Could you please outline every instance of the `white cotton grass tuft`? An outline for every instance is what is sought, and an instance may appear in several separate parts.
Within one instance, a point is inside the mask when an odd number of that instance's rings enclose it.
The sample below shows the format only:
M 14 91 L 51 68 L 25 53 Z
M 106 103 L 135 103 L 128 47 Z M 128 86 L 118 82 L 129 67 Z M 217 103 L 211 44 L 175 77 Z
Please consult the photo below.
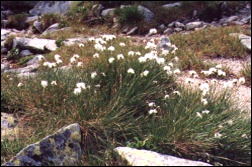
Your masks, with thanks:
M 86 89 L 86 86 L 84 82 L 78 82 L 76 85 L 77 88 Z
M 206 98 L 202 98 L 201 101 L 202 104 L 203 102 L 203 105 L 207 105 L 208 103 L 207 99 Z
M 245 79 L 246 78 L 242 77 L 238 79 L 238 85 L 245 84 Z
M 97 72 L 96 71 L 91 73 L 91 77 L 92 79 L 96 77 L 97 76 Z
M 79 95 L 81 93 L 82 89 L 79 87 L 78 87 L 74 89 L 74 94 Z
M 146 70 L 140 74 L 141 77 L 146 76 L 150 73 L 148 72 L 150 71 Z
M 109 51 L 114 51 L 115 49 L 115 47 L 113 46 L 111 46 L 106 49 Z
M 153 102 L 152 102 L 148 103 L 149 108 L 150 107 L 153 107 L 157 105 Z
M 134 69 L 130 68 L 129 68 L 127 72 L 127 73 L 132 74 L 134 74 L 135 73 Z
M 209 114 L 211 112 L 208 110 L 204 110 L 203 109 L 202 114 Z
M 83 65 L 83 63 L 82 62 L 78 62 L 77 65 L 79 67 Z
M 51 85 L 57 85 L 57 82 L 55 80 L 51 82 Z
M 109 63 L 111 63 L 116 59 L 112 57 L 111 57 L 108 59 Z
M 48 86 L 48 82 L 44 80 L 42 80 L 41 83 L 42 87 L 45 88 Z
M 122 54 L 118 54 L 117 57 L 118 60 L 123 59 L 124 59 L 124 55 Z
M 18 83 L 17 87 L 18 86 L 19 87 L 23 86 L 23 83 Z
M 156 114 L 157 112 L 157 110 L 155 109 L 151 109 L 147 112 L 151 115 L 152 114 Z
M 223 135 L 221 134 L 218 132 L 217 131 L 214 135 L 215 138 L 219 138 Z
M 125 43 L 121 42 L 121 43 L 118 44 L 123 47 L 126 46 Z
M 92 56 L 95 58 L 99 58 L 99 53 L 96 53 Z

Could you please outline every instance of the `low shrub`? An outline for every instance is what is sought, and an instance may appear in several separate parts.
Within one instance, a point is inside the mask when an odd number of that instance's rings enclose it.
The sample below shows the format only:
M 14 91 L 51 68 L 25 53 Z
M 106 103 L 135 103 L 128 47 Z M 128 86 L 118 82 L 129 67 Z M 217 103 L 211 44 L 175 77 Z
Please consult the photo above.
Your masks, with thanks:
M 142 11 L 139 11 L 137 6 L 129 6 L 131 7 L 118 8 L 115 10 L 115 14 L 118 18 L 118 22 L 122 25 L 120 26 L 131 25 L 135 25 L 140 22 L 143 21 L 144 17 L 144 15 Z
M 7 27 L 12 28 L 19 29 L 17 30 L 22 30 L 28 28 L 29 25 L 30 24 L 25 22 L 28 16 L 27 14 L 23 13 L 20 14 L 12 15 L 8 17 L 8 20 Z

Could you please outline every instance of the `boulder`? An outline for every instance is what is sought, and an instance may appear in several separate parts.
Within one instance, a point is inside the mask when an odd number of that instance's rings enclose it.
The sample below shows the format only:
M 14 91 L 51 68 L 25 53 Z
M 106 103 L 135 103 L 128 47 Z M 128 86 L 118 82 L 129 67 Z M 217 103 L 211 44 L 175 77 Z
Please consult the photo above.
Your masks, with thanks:
M 138 7 L 139 12 L 143 12 L 144 18 L 145 21 L 150 22 L 151 22 L 154 17 L 154 13 L 147 8 L 140 5 L 136 6 Z
M 106 8 L 104 6 L 100 4 L 97 4 L 93 6 L 91 11 L 92 11 L 93 16 L 98 17 L 102 16 L 101 15 L 102 10 Z
M 13 69 L 5 70 L 4 73 L 9 73 L 7 72 L 13 73 L 17 73 L 18 74 L 22 73 L 33 72 L 37 71 L 37 70 L 39 66 L 39 64 L 31 64 L 33 65 L 25 66 L 27 67 Z
M 101 16 L 105 17 L 105 16 L 109 15 L 110 16 L 114 16 L 114 14 L 115 8 L 108 8 L 110 9 L 106 9 L 101 12 Z
M 238 20 L 239 17 L 237 16 L 231 16 L 227 18 L 226 21 L 227 23 L 232 22 Z
M 40 39 L 36 38 L 30 39 L 32 38 L 15 37 L 13 41 L 13 48 L 27 49 L 33 51 L 41 52 L 43 53 L 49 50 L 50 51 L 55 51 L 57 48 L 57 44 L 56 46 L 55 40 L 47 39 Z
M 170 50 L 170 47 L 171 43 L 169 37 L 163 36 L 160 38 L 160 40 L 157 46 L 158 50 Z
M 54 13 L 63 14 L 67 13 L 70 8 L 70 6 L 73 1 L 39 1 L 34 7 L 34 8 L 29 11 L 30 14 L 34 16 L 35 15 L 42 15 L 46 13 Z
M 162 5 L 163 8 L 167 9 L 175 7 L 177 7 L 181 6 L 181 2 L 177 2 L 175 3 Z
M 203 23 L 200 21 L 194 21 L 196 22 L 191 22 L 185 25 L 185 29 L 188 30 L 192 30 L 196 28 L 199 28 L 203 26 Z
M 184 24 L 179 22 L 175 22 L 175 27 L 178 28 L 182 28 L 182 29 L 186 26 Z
M 54 23 L 56 24 L 53 24 L 46 29 L 41 35 L 46 35 L 44 34 L 50 33 L 56 31 L 60 29 L 59 27 L 59 23 Z
M 161 154 L 152 151 L 144 150 L 139 150 L 134 148 L 124 147 L 118 147 L 114 149 L 114 150 L 120 158 L 118 159 L 125 160 L 126 160 L 129 165 L 134 166 L 213 166 L 209 164 L 204 162 L 199 161 L 195 161 L 179 158 L 173 156 Z
M 174 32 L 172 28 L 168 28 L 164 30 L 163 34 L 165 34 L 169 35 L 173 33 Z
M 41 56 L 45 57 L 42 55 L 37 55 L 31 59 L 30 60 L 26 62 L 26 65 L 30 66 L 29 65 L 39 64 L 39 57 Z
M 40 33 L 44 33 L 42 32 L 44 31 L 42 27 L 42 23 L 37 20 L 36 19 L 33 23 L 33 27 Z
M 33 22 L 37 20 L 38 20 L 38 16 L 33 16 L 31 17 L 27 17 L 26 21 L 24 22 L 28 23 Z
M 88 39 L 80 37 L 78 38 L 70 38 L 63 41 L 65 46 L 69 46 L 78 44 L 82 44 L 88 41 L 86 40 Z
M 80 128 L 79 124 L 75 123 L 68 126 L 62 128 L 55 133 L 44 138 L 40 141 L 33 144 L 29 145 L 22 150 L 13 158 L 9 161 L 0 166 L 76 166 L 82 155 L 81 144 L 81 135 Z
M 5 71 L 10 69 L 9 64 L 7 63 L 1 63 L 1 74 Z
M 32 54 L 29 50 L 25 49 L 27 50 L 23 50 L 18 54 L 22 57 L 29 56 L 33 54 L 33 52 Z

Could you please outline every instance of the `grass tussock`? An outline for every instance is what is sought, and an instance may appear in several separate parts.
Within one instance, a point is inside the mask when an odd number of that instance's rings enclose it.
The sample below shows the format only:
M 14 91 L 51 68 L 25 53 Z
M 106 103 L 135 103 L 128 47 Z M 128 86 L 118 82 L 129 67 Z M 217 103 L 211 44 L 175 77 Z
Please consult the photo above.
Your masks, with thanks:
M 204 96 L 200 90 L 193 90 L 176 84 L 174 71 L 178 68 L 184 68 L 174 58 L 179 51 L 174 54 L 170 53 L 163 57 L 159 54 L 155 56 L 154 52 L 141 46 L 133 46 L 128 39 L 118 37 L 111 40 L 105 40 L 101 46 L 90 40 L 82 46 L 62 47 L 62 51 L 53 52 L 46 56 L 48 62 L 54 62 L 54 54 L 59 54 L 63 63 L 55 66 L 60 67 L 66 65 L 73 64 L 68 71 L 58 68 L 49 68 L 42 65 L 35 78 L 19 78 L 12 74 L 1 74 L 1 88 L 4 93 L 3 98 L 11 105 L 21 106 L 25 112 L 22 112 L 23 126 L 32 127 L 32 138 L 40 138 L 42 134 L 47 135 L 68 124 L 79 122 L 81 127 L 83 139 L 82 144 L 85 154 L 80 165 L 117 165 L 122 163 L 115 160 L 112 149 L 118 146 L 126 146 L 157 151 L 161 153 L 173 155 L 194 160 L 199 160 L 213 164 L 234 165 L 251 165 L 251 152 L 251 120 L 240 116 L 243 110 L 235 106 L 230 90 L 219 92 L 212 87 Z M 5 161 L 5 154 L 16 154 L 18 150 L 10 150 L 1 147 L 1 162 Z M 182 43 L 177 36 L 171 37 L 178 47 L 189 46 L 186 41 Z M 173 64 L 169 72 L 163 69 L 168 63 Z M 202 104 L 202 98 L 207 98 L 207 104 Z M 146 54 L 150 58 L 140 62 Z M 72 56 L 76 54 L 80 55 L 73 61 Z M 31 144 L 24 140 L 20 145 Z M 83 62 L 82 66 L 77 66 L 77 62 Z M 191 43 L 192 48 L 197 45 Z M 205 41 L 198 36 L 199 40 Z M 4 140 L 2 144 L 7 144 Z

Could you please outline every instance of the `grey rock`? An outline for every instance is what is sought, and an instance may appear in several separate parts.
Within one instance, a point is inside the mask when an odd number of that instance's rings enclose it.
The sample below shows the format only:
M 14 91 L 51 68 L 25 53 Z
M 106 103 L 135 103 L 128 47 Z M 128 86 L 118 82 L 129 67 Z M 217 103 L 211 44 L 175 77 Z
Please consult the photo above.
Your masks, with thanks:
M 67 13 L 70 8 L 70 6 L 72 2 L 73 1 L 39 1 L 34 7 L 34 8 L 29 11 L 30 14 L 34 16 L 35 15 L 42 15 L 46 13 L 54 13 L 63 14 Z
M 1 26 L 4 28 L 6 28 L 9 21 L 7 20 L 1 20 Z
M 186 26 L 184 24 L 179 22 L 175 22 L 175 27 L 178 28 L 182 28 L 182 29 Z
M 64 45 L 69 46 L 78 44 L 82 44 L 88 41 L 86 40 L 88 39 L 80 37 L 78 38 L 71 38 L 67 39 L 64 41 Z
M 250 18 L 251 20 L 251 15 L 249 16 L 242 19 L 241 18 L 241 22 L 247 24 L 245 23 L 249 23 Z
M 251 37 L 240 33 L 231 33 L 228 35 L 233 36 L 239 38 L 240 42 L 248 49 L 251 50 Z
M 32 65 L 40 63 L 39 62 L 39 58 L 37 54 L 35 57 L 34 57 L 30 60 L 26 62 L 26 65 Z
M 230 17 L 226 19 L 226 21 L 227 23 L 235 21 L 240 17 L 236 16 L 230 16 Z
M 5 71 L 10 69 L 9 64 L 10 63 L 4 63 L 2 64 L 1 62 L 1 74 L 5 72 Z
M 1 47 L 1 52 L 2 54 L 6 54 L 8 51 L 8 49 L 4 47 Z
M 11 141 L 17 138 L 18 138 L 19 127 L 18 126 L 18 120 L 12 115 L 14 114 L 10 114 L 2 112 L 1 113 L 1 141 L 5 139 L 9 139 L 7 140 Z
M 60 29 L 58 26 L 59 26 L 59 23 L 54 23 L 56 24 L 53 24 L 46 29 L 41 35 L 44 35 L 49 33 L 54 32 Z
M 174 32 L 172 28 L 166 28 L 168 29 L 164 30 L 163 34 L 167 34 L 168 35 L 172 34 Z
M 171 28 L 175 26 L 175 22 L 177 21 L 174 21 L 168 24 L 169 29 L 170 28 Z
M 135 34 L 138 28 L 139 27 L 136 27 L 132 28 L 129 32 L 125 33 L 128 35 L 132 35 Z
M 32 53 L 28 50 L 23 50 L 18 54 L 22 57 L 28 56 L 34 54 Z
M 96 17 L 100 17 L 101 15 L 102 10 L 106 8 L 101 4 L 97 4 L 93 6 L 92 9 L 92 14 Z
M 143 13 L 144 17 L 144 20 L 148 22 L 152 21 L 152 20 L 154 17 L 155 16 L 153 12 L 148 9 L 147 8 L 140 5 L 137 6 L 139 11 Z
M 177 32 L 183 31 L 183 29 L 181 28 L 175 28 L 174 31 Z
M 38 16 L 33 16 L 31 17 L 27 17 L 26 21 L 24 22 L 31 23 L 29 22 L 33 22 L 37 20 L 38 20 Z
M 33 72 L 37 71 L 37 70 L 39 66 L 39 64 L 34 64 L 21 68 L 13 69 L 5 70 L 4 73 L 10 73 L 8 72 L 13 73 L 18 73 L 16 74 L 22 73 Z
M 240 21 L 233 21 L 232 23 L 236 24 L 237 25 L 243 25 L 244 23 Z
M 44 31 L 42 27 L 42 23 L 37 20 L 33 22 L 33 26 L 38 32 L 43 33 L 43 31 Z
M 36 38 L 30 39 L 32 38 L 15 37 L 13 41 L 13 48 L 27 49 L 33 51 L 41 52 L 45 52 L 49 50 L 50 51 L 55 51 L 57 48 L 57 44 L 56 46 L 55 40 L 47 39 L 40 39 Z
M 9 16 L 15 14 L 10 10 L 4 10 L 6 11 L 1 11 L 1 15 L 4 15 L 3 16 L 3 18 L 1 19 L 7 19 L 8 17 Z M 2 16 L 1 16 L 1 17 L 2 17 Z
M 175 3 L 162 5 L 163 8 L 167 9 L 175 7 L 177 7 L 181 6 L 181 2 L 177 2 Z
M 191 22 L 185 25 L 185 29 L 188 30 L 192 30 L 196 28 L 199 28 L 203 26 L 203 23 L 201 21 L 197 21 L 195 22 Z
M 114 14 L 115 8 L 108 8 L 110 9 L 106 9 L 101 12 L 101 16 L 105 17 L 106 16 L 114 16 Z
M 165 27 L 165 26 L 166 25 L 162 24 L 157 28 L 162 29 L 166 28 Z
M 158 50 L 168 50 L 169 52 L 171 43 L 169 37 L 163 36 L 161 36 L 160 40 L 157 46 Z
M 79 124 L 75 123 L 68 126 L 62 128 L 55 133 L 44 138 L 40 141 L 36 143 L 29 145 L 22 150 L 13 158 L 9 161 L 0 166 L 76 166 L 80 159 L 82 155 L 81 142 L 81 135 L 80 128 Z
M 114 152 L 116 152 L 119 158 L 123 160 L 126 160 L 129 165 L 134 166 L 213 166 L 209 164 L 204 162 L 198 161 L 194 161 L 186 159 L 179 158 L 174 156 L 166 155 L 158 153 L 152 151 L 144 150 L 139 150 L 134 148 L 124 147 L 118 147 L 114 149 Z

